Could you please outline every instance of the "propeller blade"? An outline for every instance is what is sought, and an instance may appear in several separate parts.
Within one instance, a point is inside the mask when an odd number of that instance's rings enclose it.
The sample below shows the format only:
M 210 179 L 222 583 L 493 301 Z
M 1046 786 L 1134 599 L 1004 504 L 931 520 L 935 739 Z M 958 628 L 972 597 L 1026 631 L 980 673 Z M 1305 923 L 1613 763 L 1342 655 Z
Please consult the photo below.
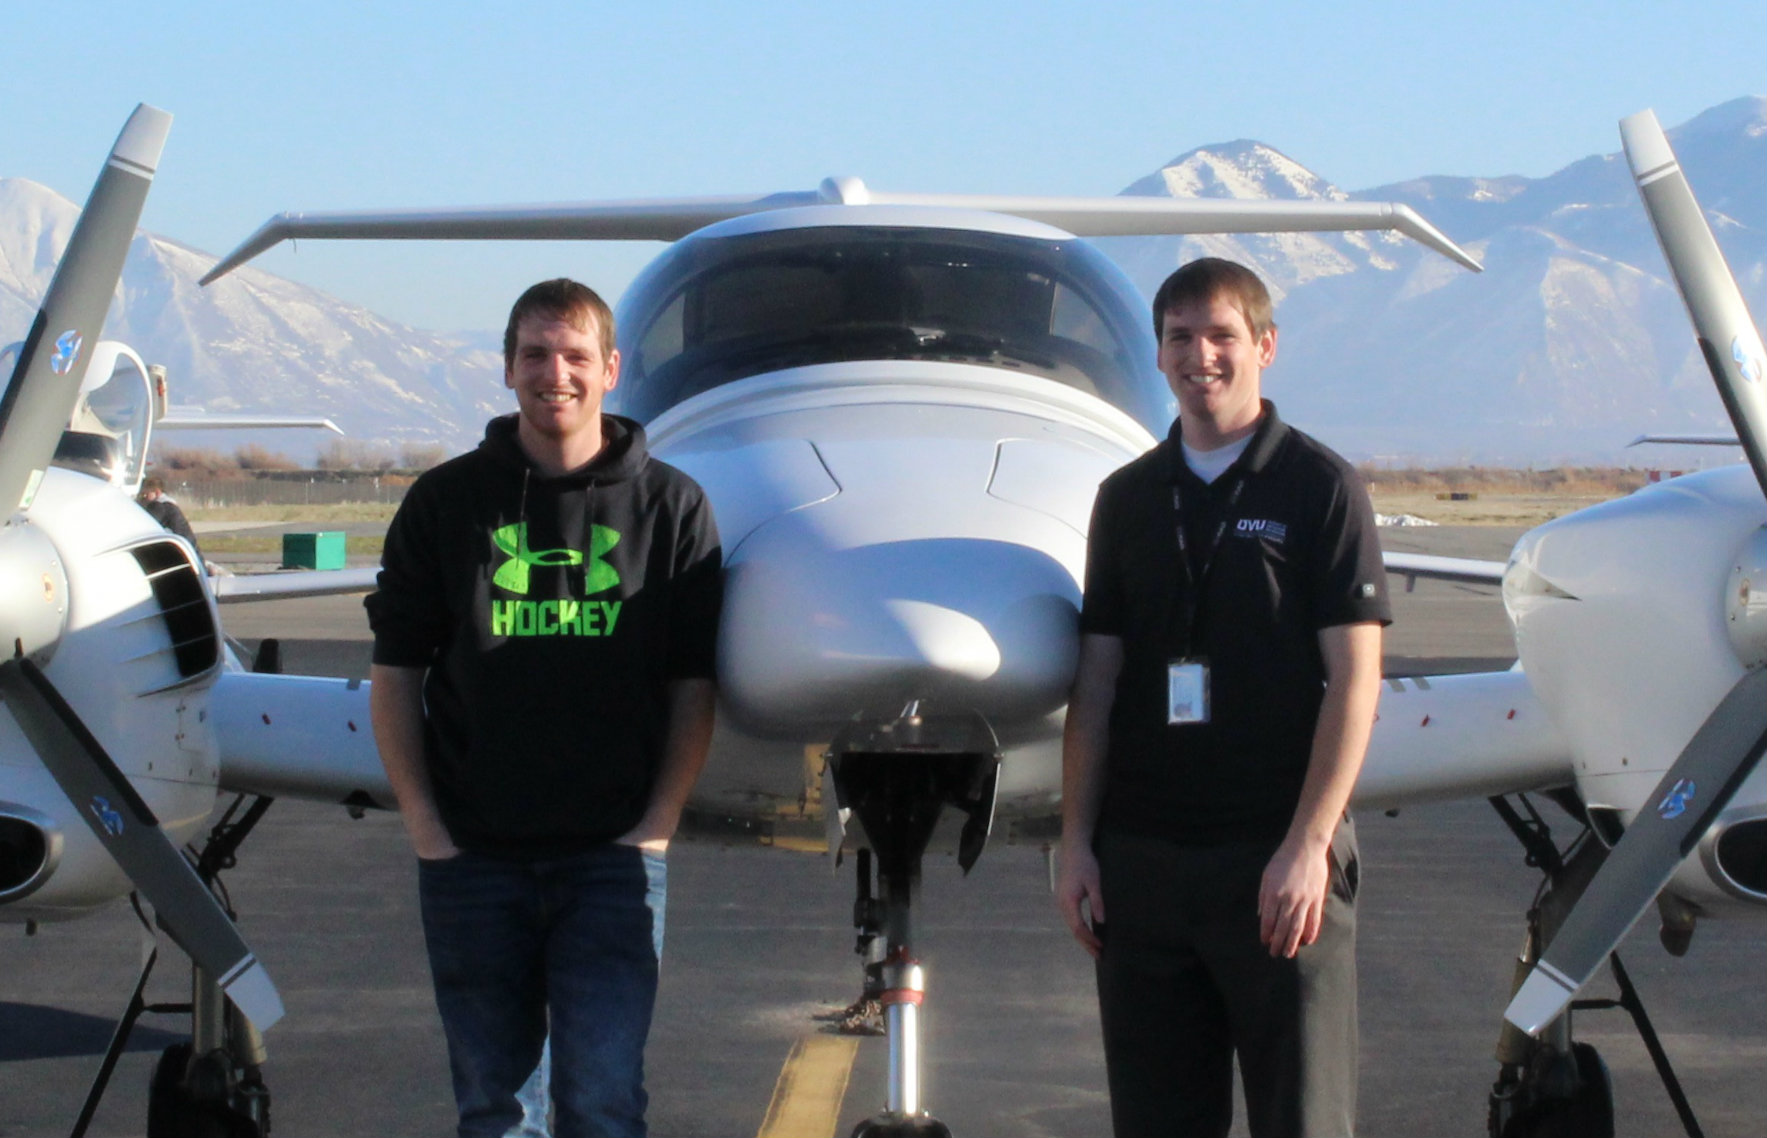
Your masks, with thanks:
M 92 350 L 96 345 L 171 122 L 170 114 L 142 103 L 138 106 L 121 132 L 90 195 L 28 333 L 9 382 L 0 399 L 0 518 L 28 505 L 72 415 Z
M 1767 671 L 1751 671 L 1738 682 L 1697 731 L 1625 831 L 1505 1011 L 1506 1020 L 1533 1035 L 1560 1015 L 1657 895 L 1767 749 Z
M 276 988 L 231 921 L 166 834 L 129 781 L 43 673 L 26 658 L 0 662 L 0 696 L 44 764 L 103 845 L 155 909 L 161 924 L 193 961 L 217 979 L 224 992 L 260 1031 L 281 1019 L 284 1009 Z
M 1643 203 L 1695 329 L 1697 341 L 1759 483 L 1767 494 L 1767 377 L 1767 353 L 1742 296 L 1654 113 L 1648 110 L 1621 120 L 1622 139 Z

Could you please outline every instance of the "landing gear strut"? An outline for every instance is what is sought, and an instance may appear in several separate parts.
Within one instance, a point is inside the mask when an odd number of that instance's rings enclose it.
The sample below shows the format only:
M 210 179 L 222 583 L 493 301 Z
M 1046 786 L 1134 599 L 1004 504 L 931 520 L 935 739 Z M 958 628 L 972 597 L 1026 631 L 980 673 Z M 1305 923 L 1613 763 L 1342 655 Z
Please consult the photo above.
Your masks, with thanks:
M 847 808 L 858 819 L 870 849 L 860 851 L 855 923 L 860 932 L 859 947 L 866 964 L 866 988 L 857 1009 L 871 998 L 881 1010 L 889 1048 L 889 1069 L 885 1110 L 855 1127 L 851 1138 L 950 1138 L 950 1130 L 926 1111 L 922 1102 L 920 1013 L 926 990 L 925 971 L 912 950 L 912 908 L 919 889 L 922 859 L 945 807 L 953 806 L 967 814 L 958 842 L 959 864 L 966 873 L 980 856 L 991 827 L 999 763 L 998 744 L 984 720 L 970 712 L 938 712 L 916 700 L 888 721 L 862 717 L 836 739 L 828 759 L 839 801 L 824 808 Z M 876 868 L 876 892 L 870 887 L 873 860 Z
M 270 1133 L 269 1094 L 259 1070 L 266 1056 L 260 1034 L 224 996 L 217 977 L 192 966 L 192 999 L 187 1003 L 148 1003 L 143 996 L 159 954 L 156 946 L 147 957 L 70 1136 L 80 1138 L 86 1133 L 135 1025 L 142 1013 L 190 1015 L 192 1040 L 169 1047 L 161 1054 L 150 1084 L 146 1138 L 262 1138 Z M 246 796 L 239 797 L 211 831 L 197 859 L 196 873 L 216 894 L 230 917 L 234 915 L 218 875 L 235 864 L 236 850 L 274 801 L 259 796 L 240 814 Z M 136 913 L 151 934 L 153 927 L 134 894 L 130 897 Z
M 1607 960 L 1620 993 L 1616 999 L 1580 999 L 1534 1038 L 1505 1022 L 1496 1050 L 1501 1072 L 1489 1096 L 1488 1131 L 1491 1138 L 1612 1138 L 1615 1132 L 1612 1087 L 1606 1066 L 1593 1046 L 1572 1040 L 1572 1012 L 1618 1008 L 1629 1013 L 1689 1138 L 1702 1138 L 1703 1132 L 1617 951 Z M 1608 854 L 1587 825 L 1562 853 L 1551 839 L 1550 828 L 1526 796 L 1518 795 L 1521 811 L 1500 795 L 1489 800 L 1527 852 L 1526 864 L 1541 870 L 1546 878 L 1528 917 L 1527 931 L 1514 982 L 1518 989 Z M 1559 802 L 1573 817 L 1582 817 L 1578 802 Z

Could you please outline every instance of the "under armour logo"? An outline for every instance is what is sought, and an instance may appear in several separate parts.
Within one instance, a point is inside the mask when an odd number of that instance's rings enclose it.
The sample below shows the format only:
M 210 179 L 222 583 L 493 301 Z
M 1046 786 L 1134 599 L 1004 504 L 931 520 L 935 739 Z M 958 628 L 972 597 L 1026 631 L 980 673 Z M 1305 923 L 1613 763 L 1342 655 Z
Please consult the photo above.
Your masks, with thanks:
M 585 564 L 585 552 L 567 548 L 532 550 L 527 545 L 527 523 L 523 522 L 498 528 L 491 535 L 494 545 L 511 558 L 494 571 L 492 581 L 498 588 L 524 596 L 529 590 L 531 568 L 537 566 L 576 566 Z M 592 525 L 584 590 L 585 596 L 612 588 L 621 582 L 617 570 L 602 558 L 620 541 L 620 533 L 608 527 Z

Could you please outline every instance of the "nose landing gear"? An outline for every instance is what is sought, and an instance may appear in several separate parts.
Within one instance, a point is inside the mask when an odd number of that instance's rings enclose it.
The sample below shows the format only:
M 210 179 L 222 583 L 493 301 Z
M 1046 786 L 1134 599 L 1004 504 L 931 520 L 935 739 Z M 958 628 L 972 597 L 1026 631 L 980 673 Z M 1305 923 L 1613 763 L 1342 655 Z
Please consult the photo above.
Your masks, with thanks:
M 922 1100 L 921 1012 L 926 993 L 926 973 L 912 949 L 912 908 L 919 889 L 922 859 L 946 805 L 967 814 L 958 839 L 958 862 L 966 873 L 981 854 L 991 828 L 999 762 L 998 744 L 986 721 L 972 712 L 942 712 L 914 701 L 888 720 L 861 717 L 835 740 L 828 759 L 839 803 L 824 803 L 827 809 L 846 808 L 859 822 L 869 850 L 860 850 L 855 923 L 860 931 L 860 951 L 866 962 L 866 989 L 857 1008 L 874 998 L 888 1036 L 889 1066 L 885 1111 L 857 1125 L 851 1138 L 950 1138 L 950 1130 L 925 1110 Z M 877 872 L 875 896 L 870 881 L 873 861 Z

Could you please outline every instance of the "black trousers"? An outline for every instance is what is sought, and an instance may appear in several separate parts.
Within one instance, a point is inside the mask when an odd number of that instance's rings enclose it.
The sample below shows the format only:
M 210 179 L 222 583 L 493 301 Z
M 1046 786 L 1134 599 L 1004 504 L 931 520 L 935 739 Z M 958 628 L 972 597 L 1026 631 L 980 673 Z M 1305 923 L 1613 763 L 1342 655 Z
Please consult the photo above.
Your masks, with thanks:
M 1233 1120 L 1232 1067 L 1238 1056 L 1252 1138 L 1352 1135 L 1358 1070 L 1354 900 L 1358 871 L 1353 827 L 1346 818 L 1332 844 L 1333 862 L 1321 936 L 1292 959 L 1273 959 L 1259 939 L 1257 901 L 1261 877 L 1275 846 L 1267 842 L 1192 848 L 1155 838 L 1104 834 L 1097 845 L 1107 921 L 1096 972 L 1116 1138 L 1225 1137 Z

